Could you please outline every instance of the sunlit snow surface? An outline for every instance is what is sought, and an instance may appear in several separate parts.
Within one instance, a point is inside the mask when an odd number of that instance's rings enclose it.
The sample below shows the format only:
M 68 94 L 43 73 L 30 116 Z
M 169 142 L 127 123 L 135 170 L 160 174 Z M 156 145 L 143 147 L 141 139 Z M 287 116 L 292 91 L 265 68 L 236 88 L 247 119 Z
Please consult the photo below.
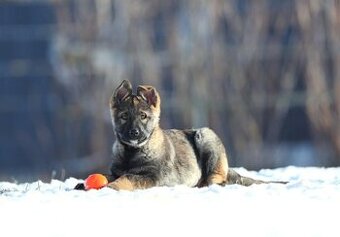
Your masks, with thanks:
M 70 178 L 63 182 L 54 180 L 50 183 L 37 182 L 26 184 L 14 184 L 0 181 L 0 236 L 136 236 L 270 236 L 340 236 L 339 214 L 340 210 L 340 168 L 306 168 L 288 167 L 271 170 L 262 170 L 258 172 L 248 171 L 240 168 L 236 170 L 243 175 L 265 180 L 278 180 L 289 181 L 288 185 L 274 184 L 266 184 L 244 187 L 237 185 L 222 187 L 215 185 L 205 188 L 189 188 L 181 186 L 171 188 L 161 187 L 131 192 L 124 191 L 118 192 L 107 188 L 97 191 L 76 191 L 71 189 L 81 180 Z

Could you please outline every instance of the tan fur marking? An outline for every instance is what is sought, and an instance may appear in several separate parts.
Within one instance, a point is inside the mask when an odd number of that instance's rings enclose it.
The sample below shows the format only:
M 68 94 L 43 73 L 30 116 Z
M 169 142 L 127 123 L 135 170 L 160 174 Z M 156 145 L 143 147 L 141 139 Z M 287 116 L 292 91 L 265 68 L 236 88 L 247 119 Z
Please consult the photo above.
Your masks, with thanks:
M 136 106 L 141 102 L 135 97 L 133 99 L 133 105 Z
M 135 189 L 135 185 L 125 176 L 122 176 L 120 177 L 114 181 L 108 184 L 108 187 L 112 188 L 116 190 L 124 190 L 131 191 Z
M 132 191 L 136 189 L 144 189 L 152 187 L 154 185 L 146 180 L 142 179 L 142 178 L 137 180 L 139 181 L 134 181 L 130 179 L 126 176 L 122 176 L 120 177 L 114 181 L 108 184 L 108 187 L 112 188 L 116 190 L 121 190 Z
M 158 115 L 159 117 L 160 115 L 161 110 L 160 107 L 161 101 L 158 91 L 155 90 L 157 98 L 157 102 L 155 107 L 152 106 L 151 108 L 153 112 L 154 113 Z
M 157 126 L 154 130 L 153 134 L 150 139 L 149 142 L 149 149 L 153 150 L 157 150 L 159 149 L 161 151 L 160 145 L 162 145 L 164 140 L 164 134 L 162 130 Z
M 225 154 L 224 153 L 218 161 L 212 175 L 209 176 L 207 180 L 208 185 L 215 184 L 223 184 L 226 182 L 227 178 L 228 167 L 227 160 L 225 156 Z

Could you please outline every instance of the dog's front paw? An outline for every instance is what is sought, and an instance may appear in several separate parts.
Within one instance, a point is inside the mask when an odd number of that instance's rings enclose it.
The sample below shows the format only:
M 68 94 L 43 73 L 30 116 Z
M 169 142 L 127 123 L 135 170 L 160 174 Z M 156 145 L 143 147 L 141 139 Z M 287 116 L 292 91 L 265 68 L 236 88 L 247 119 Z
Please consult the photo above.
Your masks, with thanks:
M 119 189 L 120 191 L 120 189 L 117 183 L 113 182 L 110 183 L 106 186 L 108 187 L 118 191 Z
M 118 191 L 119 190 L 124 190 L 131 191 L 135 189 L 135 186 L 133 182 L 126 176 L 122 176 L 120 177 L 114 181 L 109 183 L 107 186 L 108 187 Z

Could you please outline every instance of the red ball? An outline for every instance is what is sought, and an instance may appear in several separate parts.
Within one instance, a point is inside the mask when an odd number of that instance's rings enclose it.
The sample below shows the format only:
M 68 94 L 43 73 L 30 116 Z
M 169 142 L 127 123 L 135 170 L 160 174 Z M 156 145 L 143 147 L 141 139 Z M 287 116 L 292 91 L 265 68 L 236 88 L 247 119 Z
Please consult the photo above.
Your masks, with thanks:
M 85 179 L 84 185 L 86 190 L 95 189 L 100 189 L 104 187 L 108 184 L 108 180 L 107 179 L 104 175 L 100 174 L 90 174 L 86 180 Z

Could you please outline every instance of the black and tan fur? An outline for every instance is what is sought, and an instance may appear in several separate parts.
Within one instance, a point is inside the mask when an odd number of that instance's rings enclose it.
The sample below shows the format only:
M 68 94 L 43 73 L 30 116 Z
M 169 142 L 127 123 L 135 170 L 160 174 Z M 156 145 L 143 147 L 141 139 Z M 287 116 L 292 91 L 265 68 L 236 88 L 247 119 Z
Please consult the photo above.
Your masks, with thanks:
M 113 161 L 111 169 L 110 182 L 108 186 L 117 190 L 127 190 L 144 189 L 159 186 L 166 186 L 185 185 L 191 187 L 201 187 L 213 184 L 225 185 L 228 184 L 239 184 L 247 186 L 256 183 L 265 183 L 265 182 L 241 176 L 233 170 L 228 167 L 227 155 L 224 146 L 219 138 L 211 129 L 207 128 L 180 130 L 172 129 L 164 130 L 159 127 L 160 109 L 160 97 L 156 89 L 151 86 L 138 86 L 136 94 L 133 93 L 131 85 L 129 81 L 123 81 L 113 93 L 110 103 L 111 114 L 114 131 L 117 138 L 113 146 Z
M 143 189 L 158 186 L 166 186 L 185 185 L 191 187 L 199 186 L 200 187 L 215 184 L 223 185 L 228 184 L 239 184 L 247 186 L 256 183 L 263 183 L 263 181 L 255 180 L 246 177 L 242 177 L 233 170 L 228 168 L 228 164 L 226 152 L 224 146 L 219 138 L 211 129 L 207 128 L 180 130 L 172 129 L 168 130 L 164 130 L 159 127 L 160 109 L 161 100 L 159 95 L 155 88 L 148 86 L 137 86 L 137 94 L 133 94 L 131 84 L 127 81 L 123 81 L 119 87 L 114 92 L 110 102 L 112 120 L 117 139 L 113 146 L 113 163 L 111 169 L 111 178 L 113 181 L 109 183 L 109 187 L 119 190 L 126 190 Z

